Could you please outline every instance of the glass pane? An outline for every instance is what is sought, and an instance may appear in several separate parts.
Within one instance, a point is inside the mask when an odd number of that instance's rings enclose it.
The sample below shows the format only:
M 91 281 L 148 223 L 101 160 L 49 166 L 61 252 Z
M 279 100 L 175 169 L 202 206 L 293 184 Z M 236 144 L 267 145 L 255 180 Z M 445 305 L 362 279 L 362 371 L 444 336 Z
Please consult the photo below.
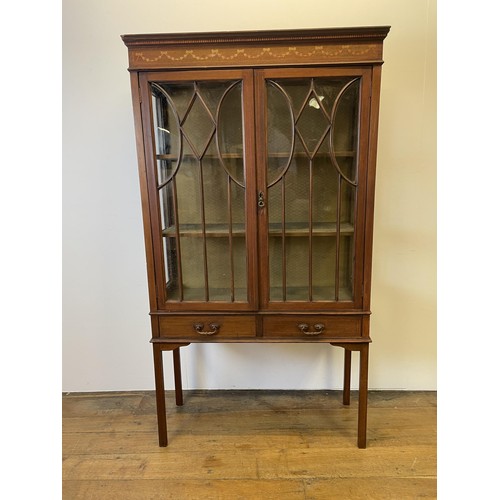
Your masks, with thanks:
M 283 203 L 282 196 L 282 189 L 283 181 L 282 181 L 268 189 L 269 246 L 269 262 L 270 284 L 270 299 L 274 301 L 277 300 L 285 300 L 286 294 L 286 286 L 283 281 L 287 271 L 283 267 L 286 261 L 284 229 L 284 221 L 281 216 Z
M 243 186 L 245 184 L 243 158 L 243 122 L 241 102 L 241 82 L 230 88 L 223 97 L 220 105 L 217 137 L 220 154 L 220 159 L 228 174 L 234 181 Z
M 157 171 L 159 183 L 163 185 L 173 174 L 178 165 L 180 153 L 180 132 L 177 118 L 175 115 L 175 111 L 165 94 L 160 92 L 158 88 L 154 87 L 152 95 L 154 114 L 153 113 L 157 164 Z
M 204 104 L 208 109 L 209 112 L 214 118 L 217 114 L 217 109 L 224 94 L 230 86 L 230 82 L 210 81 L 197 81 L 195 84 L 198 92 Z
M 308 285 L 309 279 L 309 262 L 307 256 L 309 253 L 309 242 L 307 237 L 292 234 L 291 236 L 287 236 L 285 240 L 286 248 L 286 300 L 293 300 L 307 301 L 309 297 L 309 289 Z
M 339 249 L 339 300 L 353 300 L 353 257 L 354 253 L 353 244 L 353 237 L 341 235 Z
M 311 158 L 323 142 L 329 131 L 330 125 L 330 120 L 323 107 L 320 105 L 321 101 L 313 92 L 307 98 L 307 102 L 300 114 L 297 120 L 295 131 L 308 154 Z
M 359 96 L 359 80 L 351 78 L 298 78 L 267 81 L 267 182 L 268 190 L 270 294 L 271 301 L 333 301 L 353 299 L 354 223 L 357 168 L 357 139 Z
M 341 186 L 340 190 L 341 192 L 340 236 L 338 251 L 339 253 L 339 284 L 338 286 L 339 300 L 353 300 L 353 294 L 354 253 L 354 225 L 355 203 L 355 187 L 341 179 L 339 182 Z
M 335 296 L 335 288 L 336 268 L 335 264 L 336 248 L 336 238 L 330 231 L 327 236 L 315 236 L 313 239 L 313 254 L 312 267 L 313 275 L 312 279 L 313 283 L 313 288 L 312 292 L 313 300 L 332 300 Z
M 182 281 L 183 300 L 190 301 L 203 301 L 206 299 L 204 257 L 204 242 L 200 232 L 195 229 L 191 230 L 187 229 L 181 233 L 180 242 L 181 249 Z
M 337 204 L 338 175 L 327 157 L 323 156 L 314 158 L 312 169 L 313 191 L 313 202 L 312 207 L 313 213 L 312 217 L 313 231 L 319 231 L 323 229 L 332 231 L 336 230 Z
M 290 108 L 290 103 L 284 91 L 278 85 L 268 85 L 268 92 L 267 129 L 268 133 L 267 152 L 268 157 L 267 172 L 269 185 L 273 184 L 282 175 L 288 164 L 292 155 L 294 135 L 293 115 Z
M 230 301 L 231 287 L 231 281 L 229 243 L 228 238 L 217 237 L 207 238 L 207 249 L 209 293 L 210 300 L 217 301 Z
M 190 148 L 198 159 L 203 157 L 215 131 L 215 126 L 214 119 L 203 100 L 196 94 L 192 105 L 189 110 L 182 127 L 183 131 L 183 137 L 190 146 Z
M 245 230 L 245 201 L 243 155 L 243 137 L 242 82 L 206 81 L 202 82 L 152 83 L 152 110 L 155 133 L 154 137 L 158 176 L 157 180 L 163 244 L 167 301 L 247 301 L 247 264 Z
M 353 162 L 357 157 L 358 131 L 359 109 L 359 80 L 355 80 L 344 88 L 338 100 L 338 104 L 336 110 L 332 129 L 331 130 L 334 156 L 339 168 L 346 178 L 355 183 L 356 173 L 352 169 Z M 344 158 L 350 158 L 350 162 L 341 161 Z
M 245 189 L 231 181 L 230 185 L 231 195 L 231 234 L 232 250 L 231 254 L 232 258 L 231 265 L 233 266 L 234 284 L 234 301 L 247 301 L 247 258 L 246 245 L 245 214 Z
M 178 250 L 176 238 L 167 235 L 164 239 L 164 257 L 166 264 L 166 278 L 168 295 L 170 296 L 171 300 L 180 300 L 180 278 L 178 273 L 179 269 L 177 265 Z

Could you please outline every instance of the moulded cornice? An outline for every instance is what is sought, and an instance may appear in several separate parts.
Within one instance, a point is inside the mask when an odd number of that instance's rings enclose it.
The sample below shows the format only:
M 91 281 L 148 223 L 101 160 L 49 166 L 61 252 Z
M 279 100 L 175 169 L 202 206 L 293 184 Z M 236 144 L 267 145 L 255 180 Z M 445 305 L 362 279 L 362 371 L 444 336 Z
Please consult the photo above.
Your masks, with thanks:
M 158 34 L 122 35 L 123 40 L 127 47 L 133 47 L 163 45 L 181 45 L 216 44 L 228 44 L 291 43 L 312 43 L 316 42 L 331 43 L 353 42 L 357 40 L 365 42 L 374 41 L 381 41 L 387 36 L 390 26 L 377 27 L 332 28 L 297 30 L 257 31 L 193 33 L 170 33 Z
M 283 65 L 337 64 L 382 64 L 382 41 L 390 30 L 389 26 L 377 27 L 331 28 L 297 30 L 224 32 L 148 34 L 122 35 L 123 40 L 129 51 L 129 70 L 149 70 L 206 67 L 243 67 Z

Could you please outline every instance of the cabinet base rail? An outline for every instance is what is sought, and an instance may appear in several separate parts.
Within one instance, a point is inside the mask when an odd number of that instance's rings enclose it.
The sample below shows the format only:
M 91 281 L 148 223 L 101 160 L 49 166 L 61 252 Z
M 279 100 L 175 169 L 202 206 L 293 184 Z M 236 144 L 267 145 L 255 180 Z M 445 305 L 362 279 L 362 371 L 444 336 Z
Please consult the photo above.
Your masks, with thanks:
M 358 411 L 358 431 L 357 444 L 358 448 L 366 448 L 368 383 L 368 370 L 369 348 L 370 338 L 363 342 L 330 342 L 331 346 L 344 348 L 343 405 L 350 405 L 351 379 L 351 362 L 352 352 L 357 350 L 360 354 L 359 363 L 359 388 Z M 187 343 L 171 343 L 163 342 L 153 339 L 153 346 L 156 401 L 157 413 L 159 446 L 164 448 L 168 445 L 164 379 L 163 362 L 163 351 L 172 351 L 173 355 L 175 398 L 177 406 L 183 406 L 183 400 L 180 353 L 180 348 L 190 345 Z

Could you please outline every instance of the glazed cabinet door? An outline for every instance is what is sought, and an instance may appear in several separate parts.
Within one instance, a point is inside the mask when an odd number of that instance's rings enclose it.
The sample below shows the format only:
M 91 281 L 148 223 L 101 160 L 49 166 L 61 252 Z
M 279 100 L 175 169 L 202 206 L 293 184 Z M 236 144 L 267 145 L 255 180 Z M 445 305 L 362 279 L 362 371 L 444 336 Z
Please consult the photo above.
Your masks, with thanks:
M 243 310 L 254 309 L 257 301 L 256 258 L 256 212 L 254 163 L 254 109 L 253 72 L 245 70 L 225 70 L 219 71 L 157 72 L 143 73 L 140 77 L 141 107 L 146 165 L 156 291 L 158 308 L 172 310 L 193 309 Z
M 257 141 L 264 146 L 259 148 L 258 211 L 260 243 L 261 273 L 260 285 L 261 307 L 273 310 L 284 310 L 294 306 L 304 310 L 360 308 L 362 302 L 364 209 L 366 189 L 367 147 L 371 70 L 362 68 L 312 68 L 308 69 L 264 69 L 256 73 L 257 117 Z

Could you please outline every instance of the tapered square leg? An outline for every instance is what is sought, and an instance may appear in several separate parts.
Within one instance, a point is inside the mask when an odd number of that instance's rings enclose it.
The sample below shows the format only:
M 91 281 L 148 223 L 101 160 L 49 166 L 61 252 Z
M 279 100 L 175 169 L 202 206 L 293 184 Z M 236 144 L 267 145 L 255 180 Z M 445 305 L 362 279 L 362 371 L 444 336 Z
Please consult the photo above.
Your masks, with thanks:
M 159 446 L 164 447 L 168 445 L 167 432 L 166 410 L 165 397 L 163 363 L 163 358 L 161 345 L 154 343 L 153 348 L 154 366 L 155 380 L 156 402 L 157 414 L 158 432 Z
M 177 348 L 172 351 L 173 353 L 174 380 L 175 388 L 176 406 L 182 406 L 183 404 L 182 379 L 181 374 L 180 353 L 180 350 L 181 349 Z
M 369 348 L 369 344 L 362 344 L 360 351 L 359 382 L 359 395 L 358 418 L 358 448 L 366 448 L 367 418 L 368 382 L 368 370 Z
M 358 411 L 358 448 L 366 448 L 367 418 L 368 392 L 368 370 L 369 348 L 369 338 L 367 343 L 331 343 L 331 345 L 344 348 L 344 375 L 343 398 L 343 405 L 350 405 L 351 362 L 352 356 L 352 351 L 360 351 L 359 366 L 359 388 Z
M 350 396 L 351 374 L 351 360 L 352 354 L 349 349 L 344 349 L 344 374 L 343 397 L 343 405 L 350 405 Z

